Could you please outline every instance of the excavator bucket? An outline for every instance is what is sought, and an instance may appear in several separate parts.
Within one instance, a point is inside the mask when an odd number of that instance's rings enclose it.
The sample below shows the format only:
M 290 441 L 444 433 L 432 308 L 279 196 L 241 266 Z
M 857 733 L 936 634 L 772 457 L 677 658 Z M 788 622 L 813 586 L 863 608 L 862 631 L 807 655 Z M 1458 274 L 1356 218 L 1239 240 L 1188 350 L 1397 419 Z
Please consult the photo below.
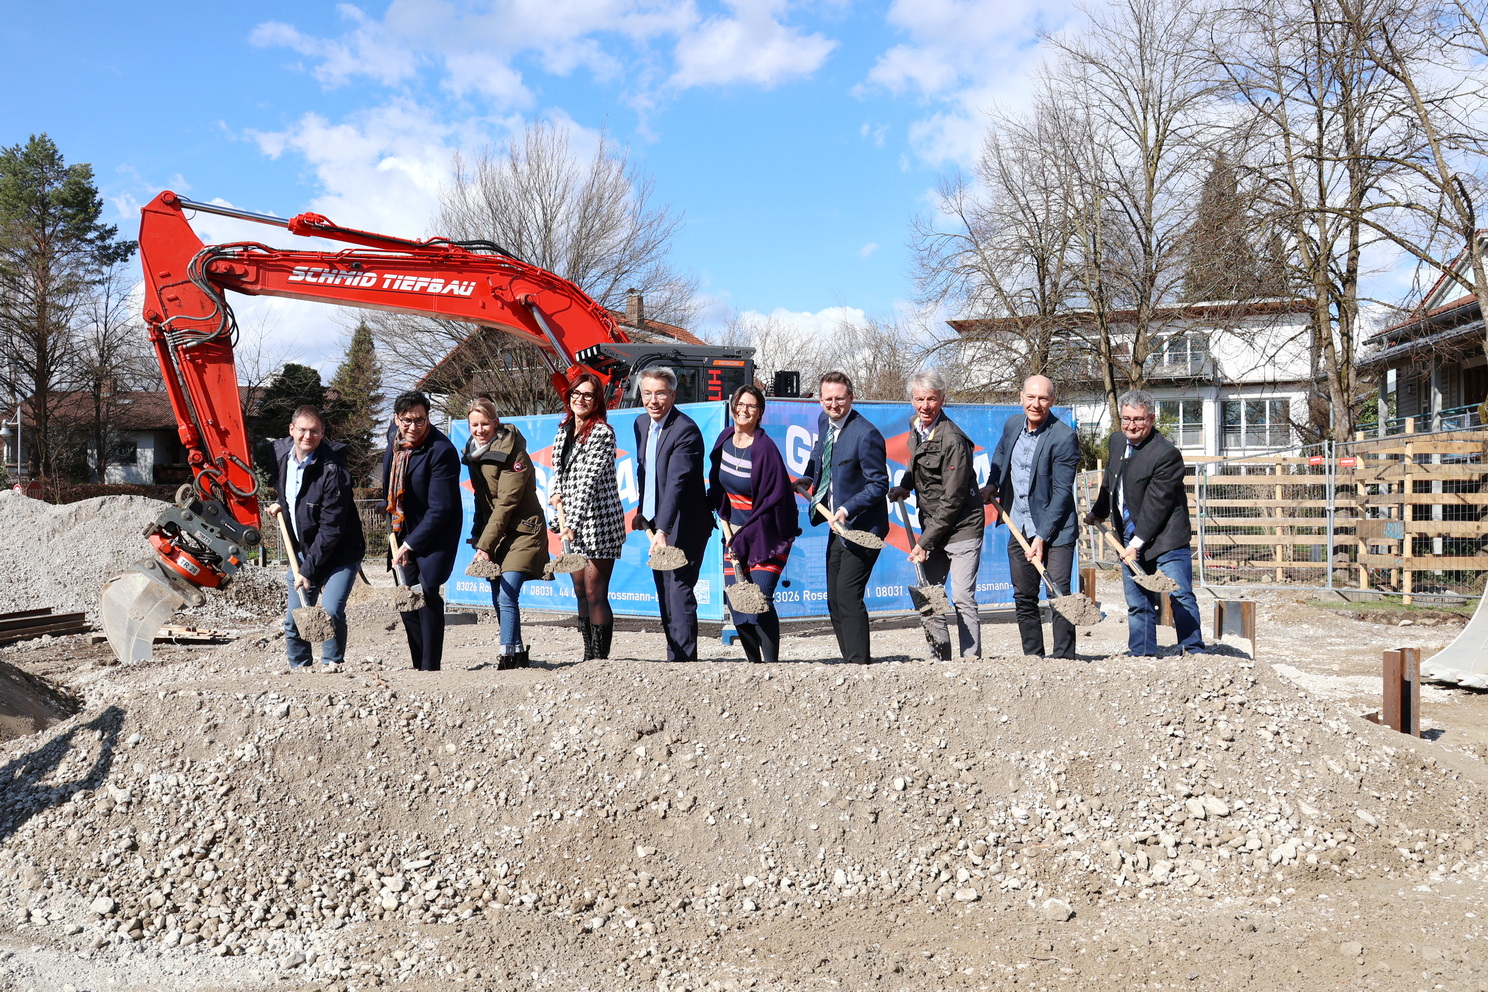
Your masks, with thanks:
M 1421 670 L 1424 678 L 1438 682 L 1459 684 L 1464 687 L 1478 689 L 1488 688 L 1488 612 L 1484 605 L 1488 600 L 1486 595 L 1480 601 L 1469 623 L 1451 644 L 1422 663 Z
M 151 660 L 153 652 L 153 642 L 160 629 L 177 609 L 186 604 L 187 599 L 162 571 L 161 566 L 155 561 L 148 559 L 137 563 L 128 571 L 104 583 L 100 611 L 102 625 L 111 648 L 119 662 L 128 663 Z

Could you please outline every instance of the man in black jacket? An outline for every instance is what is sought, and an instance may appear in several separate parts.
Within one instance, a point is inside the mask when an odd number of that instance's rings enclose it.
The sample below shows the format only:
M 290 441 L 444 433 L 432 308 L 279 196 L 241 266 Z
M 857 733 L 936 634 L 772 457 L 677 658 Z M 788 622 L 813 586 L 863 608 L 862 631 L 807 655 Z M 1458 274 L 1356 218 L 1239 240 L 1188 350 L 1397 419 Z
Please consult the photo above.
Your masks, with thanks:
M 294 545 L 285 554 L 295 554 L 300 577 L 288 576 L 288 600 L 284 625 L 290 668 L 309 667 L 313 662 L 312 645 L 300 637 L 292 615 L 300 605 L 320 605 L 332 619 L 334 636 L 322 645 L 322 663 L 331 667 L 343 662 L 347 630 L 344 608 L 365 552 L 364 533 L 354 500 L 353 481 L 344 465 L 345 445 L 325 439 L 320 410 L 307 404 L 296 409 L 291 419 L 288 437 L 275 441 L 276 487 L 280 501 L 265 508 L 271 516 L 284 515 Z
M 915 492 L 920 533 L 909 553 L 909 561 L 922 563 L 926 582 L 943 585 L 948 578 L 957 616 L 960 655 L 965 658 L 979 658 L 981 647 L 979 610 L 976 599 L 976 584 L 984 538 L 985 516 L 973 464 L 975 445 L 944 412 L 945 380 L 938 372 L 926 371 L 911 377 L 907 388 L 915 413 L 908 440 L 910 463 L 899 484 L 888 491 L 890 501 L 902 501 Z M 947 618 L 939 614 L 921 619 L 933 658 L 950 661 L 951 648 Z
M 450 576 L 462 530 L 462 510 L 459 492 L 460 460 L 458 452 L 444 434 L 430 423 L 428 398 L 420 392 L 404 392 L 394 400 L 394 423 L 390 425 L 384 463 L 386 505 L 392 531 L 399 539 L 399 549 L 391 563 L 402 570 L 407 584 L 421 584 L 425 603 L 421 610 L 401 613 L 414 668 L 431 672 L 441 669 L 444 634 L 444 602 L 439 590 Z
M 1121 432 L 1110 436 L 1107 466 L 1096 502 L 1086 519 L 1087 524 L 1110 517 L 1113 527 L 1125 546 L 1120 556 L 1127 564 L 1148 574 L 1160 571 L 1178 584 L 1179 590 L 1169 594 L 1178 642 L 1183 653 L 1205 653 L 1196 600 L 1192 588 L 1191 530 L 1181 453 L 1155 427 L 1156 403 L 1149 392 L 1133 389 L 1120 398 Z M 1156 656 L 1158 651 L 1156 630 L 1161 595 L 1138 587 L 1129 571 L 1122 569 L 1124 592 L 1129 611 L 1129 652 L 1135 656 Z

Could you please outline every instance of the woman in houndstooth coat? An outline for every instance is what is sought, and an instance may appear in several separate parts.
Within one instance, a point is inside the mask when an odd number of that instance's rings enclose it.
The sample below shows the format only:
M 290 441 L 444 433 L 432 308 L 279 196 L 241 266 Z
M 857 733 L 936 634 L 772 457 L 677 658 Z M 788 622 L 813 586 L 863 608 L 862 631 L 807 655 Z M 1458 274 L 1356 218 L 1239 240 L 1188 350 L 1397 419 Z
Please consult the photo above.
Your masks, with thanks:
M 602 385 L 598 377 L 585 373 L 573 383 L 565 402 L 568 410 L 552 446 L 555 478 L 550 486 L 550 502 L 564 513 L 562 535 L 570 551 L 588 558 L 585 569 L 572 573 L 580 627 L 584 637 L 584 659 L 607 658 L 613 633 L 613 617 L 607 597 L 611 573 L 625 541 L 624 514 L 618 493 L 615 462 L 617 441 L 607 421 Z

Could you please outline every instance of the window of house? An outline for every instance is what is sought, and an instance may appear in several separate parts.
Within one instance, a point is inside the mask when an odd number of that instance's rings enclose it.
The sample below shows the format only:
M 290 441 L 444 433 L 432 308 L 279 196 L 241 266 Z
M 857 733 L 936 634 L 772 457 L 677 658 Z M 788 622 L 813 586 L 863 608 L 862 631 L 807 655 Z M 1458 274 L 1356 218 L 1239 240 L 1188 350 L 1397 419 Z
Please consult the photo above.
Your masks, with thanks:
M 1189 331 L 1184 333 L 1162 336 L 1155 340 L 1152 354 L 1149 360 L 1149 368 L 1155 366 L 1171 374 L 1200 374 L 1209 356 L 1209 335 L 1203 332 Z
M 1178 400 L 1158 400 L 1159 423 L 1162 429 L 1174 443 L 1180 447 L 1202 447 L 1204 442 L 1203 433 L 1203 401 L 1196 399 L 1182 399 Z
M 1222 406 L 1223 438 L 1225 447 L 1267 448 L 1282 447 L 1291 444 L 1291 429 L 1289 421 L 1289 401 L 1285 399 L 1244 399 L 1223 401 Z
M 138 453 L 138 446 L 135 440 L 118 440 L 113 446 L 110 458 L 111 463 L 121 465 L 133 465 L 137 463 Z

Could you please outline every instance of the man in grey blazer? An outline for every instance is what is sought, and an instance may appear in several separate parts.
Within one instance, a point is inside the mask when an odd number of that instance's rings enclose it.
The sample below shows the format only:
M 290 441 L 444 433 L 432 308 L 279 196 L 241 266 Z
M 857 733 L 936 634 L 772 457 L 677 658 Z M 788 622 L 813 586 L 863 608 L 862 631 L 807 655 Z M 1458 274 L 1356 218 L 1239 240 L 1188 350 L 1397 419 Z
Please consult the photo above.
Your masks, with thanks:
M 995 497 L 1011 519 L 1004 521 L 1024 535 L 1032 549 L 1026 556 L 1017 540 L 1010 536 L 1008 551 L 1016 617 L 1025 656 L 1045 656 L 1039 600 L 1040 577 L 1031 559 L 1041 562 L 1058 588 L 1050 590 L 1050 598 L 1070 593 L 1078 526 L 1074 497 L 1074 482 L 1081 455 L 1075 430 L 1051 413 L 1055 394 L 1053 381 L 1039 374 L 1026 379 L 1020 397 L 1024 415 L 1009 418 L 993 456 L 988 482 L 981 494 L 988 503 Z M 1075 631 L 1072 623 L 1056 611 L 1052 617 L 1053 658 L 1075 657 Z

